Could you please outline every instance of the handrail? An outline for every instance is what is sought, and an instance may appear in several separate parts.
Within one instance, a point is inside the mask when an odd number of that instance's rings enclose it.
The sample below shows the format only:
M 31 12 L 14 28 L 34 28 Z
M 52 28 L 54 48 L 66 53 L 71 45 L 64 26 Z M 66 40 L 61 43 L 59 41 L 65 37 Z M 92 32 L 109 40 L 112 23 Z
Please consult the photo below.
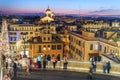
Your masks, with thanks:
M 120 63 L 120 60 L 116 60 L 113 58 L 105 54 L 100 54 L 104 56 L 117 63 Z

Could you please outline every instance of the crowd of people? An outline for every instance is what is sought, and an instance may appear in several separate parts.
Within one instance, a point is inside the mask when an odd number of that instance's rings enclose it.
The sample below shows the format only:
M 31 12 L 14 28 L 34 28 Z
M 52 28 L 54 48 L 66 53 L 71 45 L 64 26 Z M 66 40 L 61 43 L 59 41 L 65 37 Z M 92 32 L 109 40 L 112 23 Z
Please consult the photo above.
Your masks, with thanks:
M 4 73 L 3 71 L 4 76 L 3 74 L 3 80 L 11 80 L 11 78 L 15 78 L 14 79 L 17 77 L 18 63 L 20 62 L 17 62 L 21 60 L 20 59 L 14 58 L 10 56 L 8 56 L 2 55 L 2 64 Z M 22 62 L 21 63 L 22 65 Z
M 29 58 L 28 60 L 29 60 L 27 65 L 31 68 L 31 67 L 36 68 L 46 68 L 47 65 L 47 68 L 51 68 L 50 64 L 51 65 L 52 63 L 53 67 L 53 68 L 57 68 L 56 67 L 60 69 L 61 65 L 61 58 L 59 53 L 57 56 L 53 55 L 52 56 L 44 54 L 43 54 L 41 55 L 40 55 L 36 57 L 35 57 L 32 59 Z M 65 55 L 63 58 L 63 65 L 64 69 L 67 69 L 67 67 L 65 63 L 67 63 L 67 58 Z
M 103 73 L 107 73 L 105 72 L 110 73 L 111 66 L 110 61 L 106 62 L 105 60 L 103 63 Z M 97 65 L 97 61 L 92 61 L 91 66 L 92 64 L 92 72 L 96 72 Z
M 89 69 L 89 74 L 88 78 L 89 80 L 93 80 L 93 73 L 96 72 L 97 65 L 97 61 L 93 60 L 91 61 L 91 65 Z M 105 60 L 103 63 L 103 73 L 107 73 L 105 72 L 110 73 L 111 66 L 110 61 L 106 62 Z
M 29 59 L 28 57 L 25 63 L 26 64 L 26 68 L 25 68 L 27 73 L 30 73 L 30 69 L 34 68 L 35 69 L 42 68 L 46 69 L 44 68 L 52 68 L 55 69 L 53 68 L 61 69 L 59 68 L 67 69 L 68 59 L 67 61 L 67 56 L 64 55 L 63 59 L 61 59 L 61 58 L 59 53 L 57 56 L 53 55 L 52 56 L 44 54 L 42 54 L 36 57 L 32 58 L 29 57 Z M 21 70 L 23 69 L 23 65 L 22 65 L 23 63 L 22 56 L 20 56 L 16 58 L 6 56 L 2 55 L 2 63 L 6 70 L 6 76 L 5 74 L 3 80 L 11 80 L 12 77 L 15 78 L 17 77 L 17 73 L 18 69 Z M 110 73 L 111 66 L 110 61 L 106 62 L 105 60 L 103 63 L 103 73 Z M 90 71 L 89 71 L 91 75 L 93 72 L 96 72 L 97 65 L 97 61 L 92 60 L 91 63 Z M 62 67 L 62 63 L 63 62 L 63 65 Z M 61 63 L 61 60 L 63 61 Z M 54 66 L 51 66 L 52 65 Z
M 51 65 L 52 64 L 54 69 L 55 68 L 56 68 L 60 69 L 62 64 L 61 62 L 61 58 L 59 53 L 57 56 L 53 55 L 52 56 L 44 54 L 42 54 L 38 56 L 33 58 L 28 57 L 26 60 L 25 65 L 26 63 L 26 68 L 25 68 L 27 73 L 30 73 L 30 69 L 35 68 L 33 69 L 42 68 L 47 68 L 45 67 L 49 68 L 52 68 Z M 15 78 L 14 79 L 17 77 L 17 73 L 18 69 L 21 70 L 23 69 L 23 64 L 22 66 L 23 62 L 22 57 L 21 55 L 16 57 L 17 58 L 14 58 L 10 56 L 6 56 L 2 55 L 2 65 L 5 67 L 6 73 L 3 74 L 5 74 L 3 78 L 3 80 L 11 80 L 11 78 Z M 67 62 L 68 64 L 67 59 L 67 58 L 65 55 L 63 58 L 63 69 L 67 69 Z

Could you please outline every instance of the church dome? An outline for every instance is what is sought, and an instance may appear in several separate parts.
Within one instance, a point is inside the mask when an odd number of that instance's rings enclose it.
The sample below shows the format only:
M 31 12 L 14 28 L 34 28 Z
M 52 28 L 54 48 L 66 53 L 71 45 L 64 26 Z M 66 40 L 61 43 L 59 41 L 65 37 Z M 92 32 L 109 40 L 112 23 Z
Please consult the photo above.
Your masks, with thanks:
M 51 11 L 48 5 L 48 9 L 47 7 L 46 11 Z
M 49 9 L 45 10 L 48 11 L 52 11 Z

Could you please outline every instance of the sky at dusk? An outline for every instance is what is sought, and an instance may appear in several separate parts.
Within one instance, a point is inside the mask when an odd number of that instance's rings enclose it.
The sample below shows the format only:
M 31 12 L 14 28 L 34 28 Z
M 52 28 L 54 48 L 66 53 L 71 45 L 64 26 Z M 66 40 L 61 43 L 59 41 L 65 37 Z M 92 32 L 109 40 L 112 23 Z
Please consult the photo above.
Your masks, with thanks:
M 72 14 L 89 15 L 120 15 L 120 0 L 0 0 L 0 12 L 5 11 L 3 12 L 12 13 L 34 13 L 45 12 L 46 8 L 47 10 L 48 5 L 49 5 L 51 9 L 54 13 L 68 14 Z

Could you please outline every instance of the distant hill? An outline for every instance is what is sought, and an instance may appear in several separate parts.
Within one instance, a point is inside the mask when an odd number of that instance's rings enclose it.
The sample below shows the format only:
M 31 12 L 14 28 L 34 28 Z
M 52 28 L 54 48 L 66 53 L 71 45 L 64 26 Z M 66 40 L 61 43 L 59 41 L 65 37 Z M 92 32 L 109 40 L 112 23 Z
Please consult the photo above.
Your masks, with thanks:
M 78 17 L 82 16 L 85 17 L 83 16 L 90 17 L 113 17 L 120 18 L 120 15 L 93 15 L 87 14 L 89 15 L 83 14 L 71 14 L 59 13 L 55 13 L 56 16 L 67 16 Z M 11 13 L 3 11 L 0 10 L 0 15 L 4 14 L 7 15 L 15 15 L 19 16 L 17 15 L 28 16 L 44 16 L 46 14 L 44 12 L 36 13 Z

